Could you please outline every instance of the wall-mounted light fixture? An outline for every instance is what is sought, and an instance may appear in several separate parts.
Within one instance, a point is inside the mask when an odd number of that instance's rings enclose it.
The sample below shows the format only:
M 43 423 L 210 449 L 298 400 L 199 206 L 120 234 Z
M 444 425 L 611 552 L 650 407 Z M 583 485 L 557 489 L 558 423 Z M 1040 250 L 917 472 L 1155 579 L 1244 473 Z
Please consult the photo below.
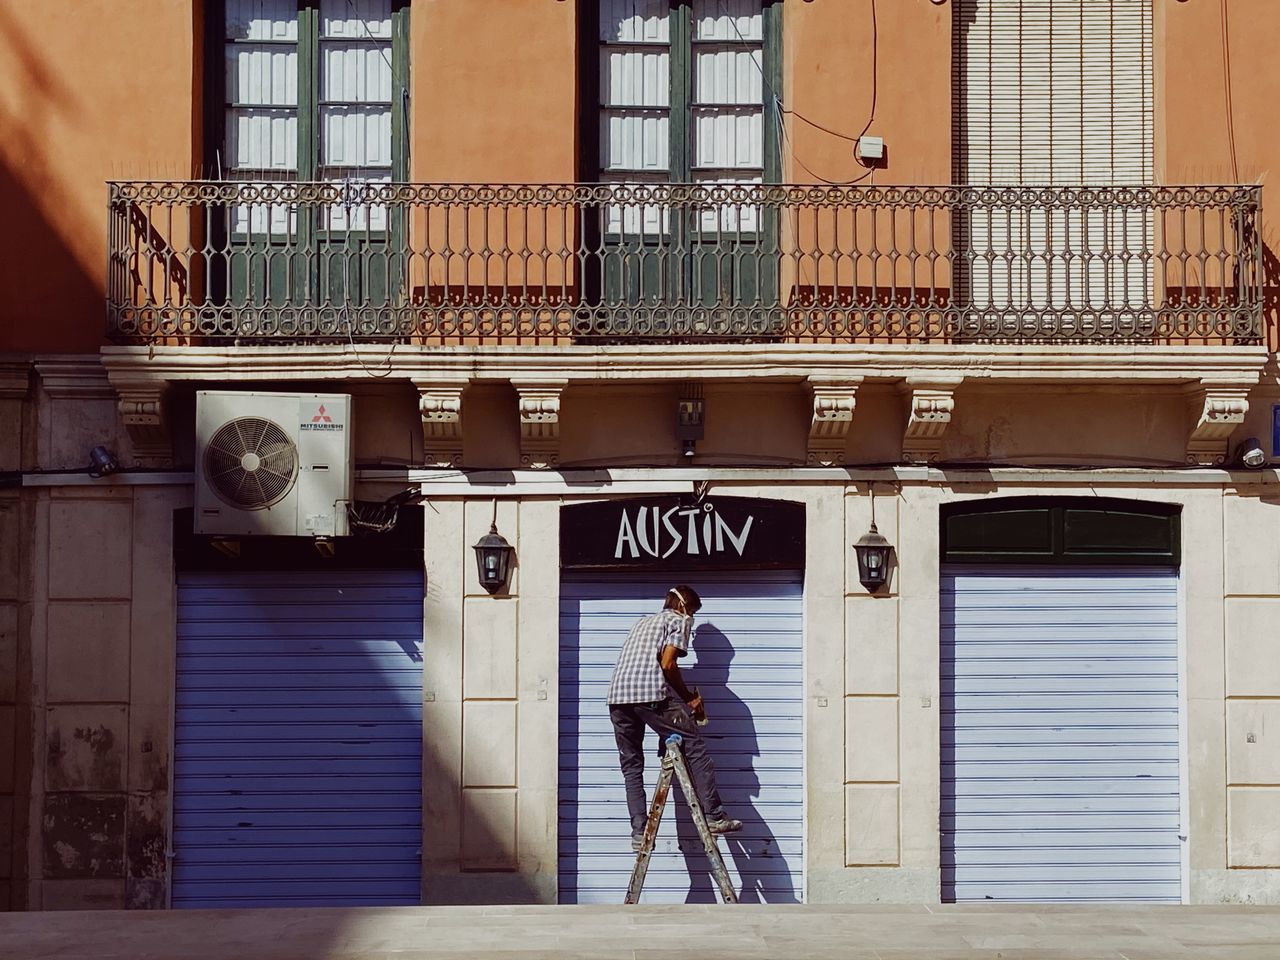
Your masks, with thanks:
M 703 439 L 705 426 L 705 402 L 700 384 L 683 384 L 681 389 L 678 401 L 676 436 L 682 445 L 682 457 L 691 458 L 696 454 L 696 442 Z
M 96 479 L 118 472 L 119 466 L 118 460 L 114 453 L 101 444 L 92 448 L 90 452 L 90 462 L 87 468 L 88 475 Z
M 860 582 L 870 591 L 875 591 L 887 581 L 888 567 L 893 550 L 892 544 L 878 532 L 875 520 L 875 491 L 873 482 L 871 486 L 871 523 L 869 531 L 865 534 L 853 545 L 856 553 Z
M 1237 459 L 1240 464 L 1251 469 L 1258 469 L 1264 466 L 1266 462 L 1266 454 L 1256 437 L 1249 437 L 1240 444 L 1237 450 Z
M 494 516 L 489 532 L 474 545 L 480 585 L 490 594 L 495 594 L 507 584 L 515 548 L 499 534 L 496 525 L 496 500 L 494 506 Z

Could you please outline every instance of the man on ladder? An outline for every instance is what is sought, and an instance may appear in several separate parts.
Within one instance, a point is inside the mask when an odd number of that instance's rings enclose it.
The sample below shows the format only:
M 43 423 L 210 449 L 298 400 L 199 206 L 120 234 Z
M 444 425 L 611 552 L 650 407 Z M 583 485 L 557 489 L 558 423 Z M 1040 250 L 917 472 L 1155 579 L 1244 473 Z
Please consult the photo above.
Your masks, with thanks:
M 697 724 L 706 720 L 701 695 L 685 686 L 677 661 L 688 653 L 693 615 L 700 609 L 701 599 L 691 587 L 682 584 L 669 589 L 662 611 L 643 617 L 633 626 L 618 656 L 606 698 L 615 735 L 626 791 L 633 851 L 641 852 L 649 814 L 644 783 L 644 743 L 646 726 L 657 732 L 664 747 L 670 734 L 679 734 L 698 803 L 705 813 L 707 829 L 714 835 L 742 830 L 742 821 L 730 818 L 723 809 L 716 782 L 715 769 Z

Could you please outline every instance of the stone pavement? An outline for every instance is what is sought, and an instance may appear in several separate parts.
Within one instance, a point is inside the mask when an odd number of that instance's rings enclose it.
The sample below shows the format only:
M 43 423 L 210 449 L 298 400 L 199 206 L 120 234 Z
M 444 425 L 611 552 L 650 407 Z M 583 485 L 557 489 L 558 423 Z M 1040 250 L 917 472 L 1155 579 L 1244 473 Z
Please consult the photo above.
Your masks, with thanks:
M 1280 960 L 1280 907 L 1218 906 L 1192 907 L 1135 907 L 815 905 L 811 906 L 545 907 L 453 907 L 0 914 L 0 957 L 4 960 L 353 960 L 393 960 L 583 958 L 594 960 L 693 957 L 703 960 L 775 958 L 786 960 L 1181 960 Z

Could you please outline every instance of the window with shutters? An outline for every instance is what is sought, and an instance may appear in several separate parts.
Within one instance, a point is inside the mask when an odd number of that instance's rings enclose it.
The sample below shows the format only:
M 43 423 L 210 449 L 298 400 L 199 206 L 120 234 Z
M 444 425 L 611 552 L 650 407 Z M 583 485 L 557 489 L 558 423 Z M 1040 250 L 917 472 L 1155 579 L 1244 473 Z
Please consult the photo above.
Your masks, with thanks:
M 765 94 L 778 88 L 776 57 L 770 52 L 776 43 L 777 17 L 772 4 L 757 0 L 592 0 L 598 61 L 593 76 L 584 77 L 593 88 L 599 112 L 585 131 L 597 152 L 587 161 L 601 182 L 655 182 L 759 183 L 776 178 L 776 118 Z
M 392 0 L 222 0 L 214 5 L 212 24 L 221 43 L 211 84 L 223 110 L 210 111 L 217 129 L 211 130 L 216 173 L 228 179 L 271 182 L 280 180 L 386 182 L 404 178 L 404 127 L 405 71 L 404 14 Z M 279 206 L 237 210 L 233 231 L 282 233 L 297 229 L 296 214 Z M 376 209 L 349 210 L 336 204 L 329 213 L 331 228 L 386 229 L 386 210 Z
M 1144 186 L 1153 178 L 1152 12 L 1150 0 L 957 0 L 955 7 L 955 174 L 961 184 L 1014 186 Z M 1016 202 L 998 202 L 962 210 L 959 227 L 962 245 L 961 299 L 977 312 L 1044 309 L 1109 310 L 1118 315 L 1150 300 L 1153 230 L 1151 212 L 1135 204 L 1107 208 L 1059 205 L 1048 191 L 1039 196 L 1023 191 Z
M 779 180 L 778 129 L 775 95 L 780 89 L 780 9 L 768 0 L 583 0 L 583 102 L 596 105 L 583 116 L 584 175 L 605 184 L 691 183 L 710 185 L 760 184 Z M 770 281 L 777 269 L 746 248 L 775 228 L 756 204 L 728 203 L 692 209 L 663 204 L 606 207 L 599 226 L 606 255 L 605 282 L 611 294 L 629 301 L 692 296 L 700 303 L 722 302 Z M 687 253 L 678 264 L 660 254 L 675 248 Z
M 209 282 L 215 298 L 231 306 L 268 310 L 299 303 L 321 305 L 342 315 L 354 301 L 375 310 L 404 295 L 403 212 L 356 195 L 357 188 L 406 179 L 407 4 L 399 0 L 210 0 L 207 9 L 207 162 L 213 177 L 242 183 L 236 203 L 208 210 L 211 246 L 226 253 L 210 260 Z M 334 202 L 298 202 L 271 192 L 281 182 L 332 182 Z M 281 318 L 268 312 L 263 320 L 273 324 Z M 351 333 L 358 322 L 345 314 Z

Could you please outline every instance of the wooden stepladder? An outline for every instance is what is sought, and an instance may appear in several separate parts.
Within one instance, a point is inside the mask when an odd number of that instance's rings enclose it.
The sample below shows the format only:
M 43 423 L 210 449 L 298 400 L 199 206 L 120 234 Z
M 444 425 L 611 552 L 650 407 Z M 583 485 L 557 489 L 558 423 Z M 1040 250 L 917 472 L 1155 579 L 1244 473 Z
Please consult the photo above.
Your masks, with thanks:
M 711 867 L 712 874 L 719 887 L 723 903 L 737 903 L 738 899 L 719 849 L 716 837 L 710 832 L 680 747 L 682 736 L 672 733 L 668 738 L 641 848 L 637 855 L 624 903 L 637 904 L 639 900 L 674 776 L 678 777 Z

